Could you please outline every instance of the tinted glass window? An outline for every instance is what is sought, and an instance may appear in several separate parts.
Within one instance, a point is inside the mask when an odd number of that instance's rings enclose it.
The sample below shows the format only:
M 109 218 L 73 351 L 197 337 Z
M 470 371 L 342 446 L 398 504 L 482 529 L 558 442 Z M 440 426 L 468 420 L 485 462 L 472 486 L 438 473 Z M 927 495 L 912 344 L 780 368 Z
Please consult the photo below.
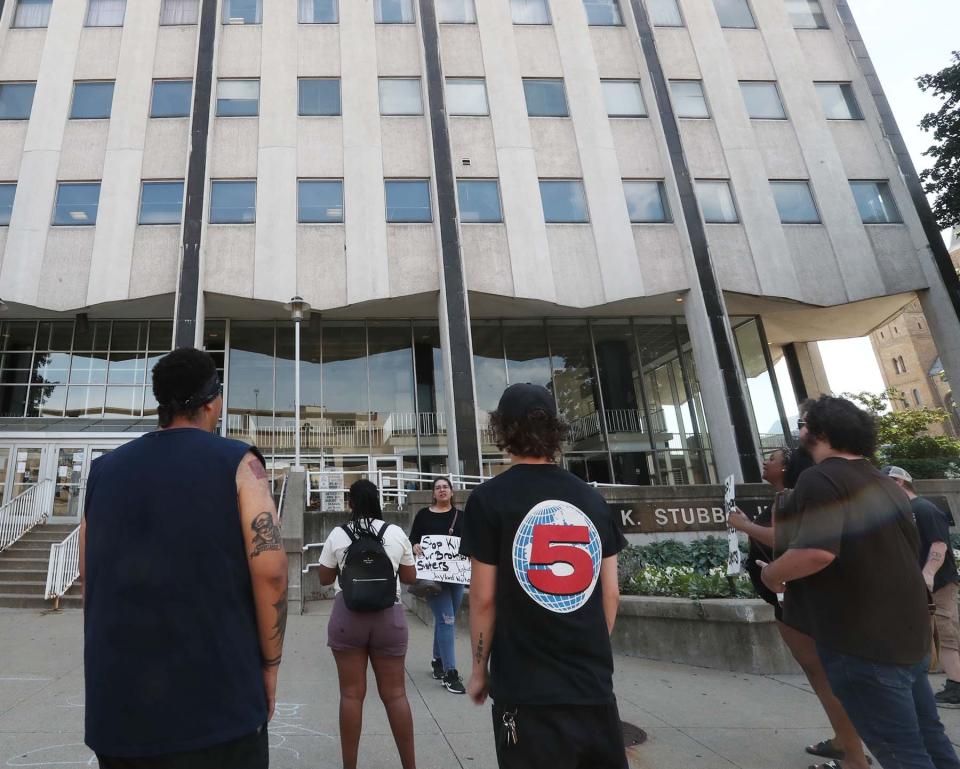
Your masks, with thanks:
M 154 81 L 151 105 L 151 117 L 157 118 L 174 117 L 185 117 L 190 116 L 192 96 L 192 80 L 178 80 L 176 81 Z
M 53 223 L 54 225 L 91 226 L 96 224 L 100 190 L 100 182 L 95 183 L 62 183 L 58 184 Z
M 622 25 L 622 20 L 618 3 L 618 0 L 583 0 L 589 24 L 601 26 L 615 26 Z
M 559 79 L 524 79 L 523 84 L 528 116 L 565 117 L 569 115 L 563 81 Z
M 122 26 L 124 20 L 126 0 L 89 0 L 88 10 L 85 22 L 86 26 Z
M 223 23 L 228 24 L 260 24 L 262 20 L 262 11 L 261 0 L 224 0 L 223 5 Z
M 604 100 L 608 116 L 615 117 L 645 117 L 647 114 L 639 81 L 625 80 L 602 80 L 601 83 Z
M 624 181 L 624 189 L 631 223 L 650 223 L 665 222 L 669 220 L 664 187 L 662 182 L 656 181 Z
M 825 116 L 829 120 L 862 120 L 863 116 L 857 101 L 851 83 L 816 83 L 815 85 Z
M 380 78 L 379 85 L 380 111 L 382 115 L 423 115 L 423 106 L 420 80 L 416 78 Z
M 673 103 L 677 118 L 709 118 L 710 114 L 701 83 L 700 81 L 671 81 L 670 86 Z
M 193 25 L 198 23 L 199 15 L 199 0 L 163 0 L 163 4 L 161 14 L 161 25 Z
M 343 180 L 299 180 L 298 185 L 298 221 L 302 223 L 336 223 L 343 222 L 344 217 L 343 208 Z
M 298 19 L 300 23 L 314 24 L 337 23 L 338 19 L 338 9 L 337 0 L 299 0 L 299 10 Z
M 546 223 L 583 223 L 589 220 L 583 183 L 579 180 L 541 180 L 539 184 L 544 215 Z
M 887 182 L 874 182 L 851 182 L 851 188 L 863 221 L 867 224 L 900 223 L 902 219 L 891 190 Z
M 0 226 L 9 226 L 16 190 L 16 184 L 12 183 L 2 183 L 0 186 Z
M 114 82 L 84 82 L 75 84 L 70 119 L 105 119 L 110 118 L 114 88 Z
M 341 95 L 340 80 L 333 78 L 325 79 L 299 79 L 299 116 L 335 116 L 341 114 Z
M 820 0 L 786 0 L 786 7 L 792 23 L 795 28 L 828 28 L 827 21 Z
M 512 18 L 513 24 L 550 24 L 550 14 L 547 0 L 510 0 Z
M 413 4 L 413 0 L 375 0 L 374 5 L 376 23 L 411 23 L 415 22 Z
M 52 4 L 52 0 L 19 0 L 13 24 L 14 27 L 23 28 L 44 28 L 48 26 L 50 10 Z
M 438 0 L 437 9 L 438 19 L 440 23 L 476 23 L 476 13 L 474 0 Z
M 217 88 L 217 115 L 225 117 L 236 116 L 257 116 L 259 112 L 259 80 L 219 80 Z
M 447 111 L 449 115 L 488 115 L 489 111 L 485 83 L 483 79 L 471 79 L 447 78 L 446 86 Z
M 144 225 L 151 224 L 179 224 L 182 218 L 184 181 L 168 181 L 166 182 L 144 182 L 142 187 L 139 223 Z
M 738 223 L 738 215 L 728 181 L 696 181 L 696 192 L 705 223 Z
M 30 117 L 35 90 L 35 83 L 0 83 L 0 120 L 26 120 Z
M 785 224 L 811 224 L 820 222 L 820 217 L 809 186 L 807 181 L 773 181 L 771 185 L 781 221 Z
M 432 215 L 430 199 L 429 184 L 427 180 L 387 180 L 385 184 L 387 215 L 387 222 L 432 222 Z
M 750 117 L 754 119 L 786 119 L 786 115 L 776 83 L 770 82 L 741 82 L 740 85 L 747 111 Z
M 755 28 L 755 23 L 750 8 L 746 0 L 714 0 L 715 8 L 722 27 L 733 28 Z
M 256 181 L 213 181 L 211 185 L 211 198 L 210 223 L 254 223 L 256 219 Z
M 459 180 L 457 183 L 460 220 L 465 223 L 479 223 L 502 222 L 502 217 L 498 185 L 495 180 Z
M 650 15 L 651 21 L 654 26 L 683 26 L 683 20 L 679 9 L 676 0 L 648 0 L 648 11 Z

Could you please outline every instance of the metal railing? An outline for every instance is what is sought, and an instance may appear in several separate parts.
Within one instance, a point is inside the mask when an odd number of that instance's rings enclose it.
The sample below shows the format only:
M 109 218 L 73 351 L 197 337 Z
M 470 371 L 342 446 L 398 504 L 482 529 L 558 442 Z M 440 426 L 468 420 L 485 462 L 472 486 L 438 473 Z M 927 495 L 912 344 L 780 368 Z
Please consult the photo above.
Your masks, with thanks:
M 0 551 L 7 549 L 33 528 L 47 519 L 51 502 L 49 492 L 52 488 L 52 480 L 42 480 L 27 489 L 0 508 Z
M 79 578 L 79 537 L 80 529 L 78 525 L 62 542 L 51 545 L 45 593 L 45 600 L 54 600 L 55 608 L 59 608 L 59 600 Z
M 333 512 L 345 511 L 346 507 L 344 496 L 349 489 L 348 477 L 353 479 L 368 478 L 378 486 L 381 507 L 393 502 L 399 508 L 403 508 L 408 492 L 429 489 L 437 479 L 449 479 L 455 489 L 465 489 L 472 488 L 488 480 L 488 476 L 476 475 L 429 473 L 416 471 L 390 470 L 381 469 L 376 471 L 329 469 L 320 471 L 310 471 L 306 472 L 307 492 L 307 508 L 312 505 L 314 497 L 320 496 L 320 506 L 324 511 Z

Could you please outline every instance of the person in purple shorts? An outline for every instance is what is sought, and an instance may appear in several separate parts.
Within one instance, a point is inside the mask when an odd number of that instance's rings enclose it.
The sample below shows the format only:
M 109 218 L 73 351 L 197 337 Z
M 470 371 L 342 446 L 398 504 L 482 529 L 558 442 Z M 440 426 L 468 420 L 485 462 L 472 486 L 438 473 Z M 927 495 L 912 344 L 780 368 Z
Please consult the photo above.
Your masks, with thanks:
M 416 769 L 412 715 L 405 691 L 405 658 L 408 640 L 408 631 L 403 604 L 399 601 L 399 584 L 395 604 L 381 611 L 367 612 L 350 611 L 338 584 L 334 606 L 328 625 L 328 642 L 337 664 L 340 690 L 340 709 L 339 716 L 343 769 L 357 769 L 363 706 L 366 690 L 368 658 L 372 665 L 380 697 L 383 702 L 404 769 Z M 410 584 L 416 580 L 416 567 L 410 542 L 401 526 L 384 524 L 377 486 L 364 478 L 351 485 L 348 497 L 352 513 L 351 519 L 345 526 L 336 526 L 326 540 L 320 556 L 319 577 L 322 585 L 334 584 L 344 567 L 353 537 L 366 532 L 381 534 L 383 547 L 401 583 Z

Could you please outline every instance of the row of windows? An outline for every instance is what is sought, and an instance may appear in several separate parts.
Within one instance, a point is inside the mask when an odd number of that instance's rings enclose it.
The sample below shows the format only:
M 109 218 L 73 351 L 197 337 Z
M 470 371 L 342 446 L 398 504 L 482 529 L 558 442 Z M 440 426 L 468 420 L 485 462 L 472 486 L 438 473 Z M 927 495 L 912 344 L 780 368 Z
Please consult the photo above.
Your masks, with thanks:
M 89 0 L 84 25 L 94 27 L 118 27 L 124 24 L 126 0 Z M 827 21 L 819 0 L 784 0 L 791 22 L 795 28 L 827 28 Z M 756 24 L 748 0 L 713 0 L 721 26 L 731 28 L 755 28 Z M 378 24 L 398 24 L 415 23 L 415 0 L 374 0 L 374 19 Z M 262 24 L 263 0 L 224 0 L 222 7 L 222 23 L 227 24 Z M 298 22 L 305 24 L 334 24 L 339 22 L 338 0 L 298 0 Z M 509 0 L 513 23 L 521 25 L 547 25 L 551 23 L 549 0 Z M 53 0 L 18 0 L 13 26 L 23 28 L 42 28 L 48 25 Z M 160 25 L 194 25 L 198 23 L 200 0 L 163 0 Z M 597 26 L 620 26 L 624 23 L 618 0 L 583 0 L 588 23 Z M 440 23 L 476 23 L 475 0 L 437 0 L 437 15 Z M 652 23 L 657 26 L 684 26 L 677 0 L 647 0 Z
M 256 180 L 212 180 L 209 219 L 211 224 L 248 224 L 256 222 Z M 298 223 L 340 223 L 344 221 L 343 179 L 303 179 L 298 181 Z M 386 222 L 394 223 L 431 222 L 433 217 L 428 179 L 394 179 L 385 181 Z M 539 183 L 544 218 L 547 223 L 587 223 L 589 218 L 586 195 L 581 179 L 541 179 Z M 100 182 L 63 182 L 58 185 L 53 220 L 55 226 L 92 226 L 96 224 L 100 192 Z M 145 181 L 142 185 L 139 219 L 141 225 L 179 224 L 182 218 L 184 181 Z M 503 220 L 498 181 L 489 179 L 463 179 L 457 181 L 460 220 L 466 223 L 495 223 Z M 804 180 L 770 180 L 771 188 L 782 224 L 818 224 L 822 220 L 808 182 Z M 623 186 L 631 223 L 658 223 L 671 221 L 663 180 L 623 180 Z M 898 223 L 902 220 L 888 183 L 875 181 L 853 181 L 849 184 L 864 224 Z M 740 222 L 729 180 L 697 180 L 696 193 L 706 223 L 727 224 Z M 0 226 L 9 224 L 17 185 L 0 183 Z
M 339 78 L 299 78 L 298 83 L 298 115 L 303 116 L 337 116 L 341 114 L 341 83 Z M 523 83 L 527 112 L 530 117 L 569 117 L 569 108 L 563 79 L 552 78 L 524 78 Z M 260 83 L 259 79 L 222 79 L 217 82 L 216 114 L 221 117 L 247 117 L 259 115 Z M 379 78 L 379 109 L 382 115 L 422 115 L 424 107 L 420 78 Z M 480 116 L 490 114 L 485 81 L 481 78 L 446 78 L 447 114 L 454 116 Z M 108 119 L 111 115 L 115 81 L 78 81 L 74 85 L 70 119 Z M 647 117 L 647 111 L 639 80 L 607 79 L 600 81 L 606 112 L 609 117 Z M 153 84 L 150 112 L 152 118 L 187 117 L 191 112 L 192 80 L 156 80 Z M 787 115 L 777 84 L 772 81 L 742 81 L 740 85 L 748 115 L 755 119 L 786 120 Z M 863 116 L 850 83 L 814 83 L 825 117 L 829 120 L 861 120 Z M 676 117 L 707 119 L 711 113 L 701 80 L 677 80 L 669 82 Z M 0 120 L 29 120 L 36 83 L 0 83 Z

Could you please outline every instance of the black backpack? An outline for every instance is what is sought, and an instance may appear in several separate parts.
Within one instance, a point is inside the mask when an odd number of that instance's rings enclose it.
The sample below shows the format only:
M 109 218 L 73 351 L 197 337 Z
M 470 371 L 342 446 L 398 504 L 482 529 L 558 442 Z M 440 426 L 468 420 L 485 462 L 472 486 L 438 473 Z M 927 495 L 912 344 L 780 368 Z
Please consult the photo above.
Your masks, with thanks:
M 397 574 L 393 564 L 383 545 L 383 534 L 390 523 L 384 523 L 376 533 L 363 528 L 354 533 L 348 525 L 341 526 L 351 540 L 339 577 L 339 581 L 346 607 L 351 611 L 368 613 L 381 611 L 391 607 L 396 603 Z

